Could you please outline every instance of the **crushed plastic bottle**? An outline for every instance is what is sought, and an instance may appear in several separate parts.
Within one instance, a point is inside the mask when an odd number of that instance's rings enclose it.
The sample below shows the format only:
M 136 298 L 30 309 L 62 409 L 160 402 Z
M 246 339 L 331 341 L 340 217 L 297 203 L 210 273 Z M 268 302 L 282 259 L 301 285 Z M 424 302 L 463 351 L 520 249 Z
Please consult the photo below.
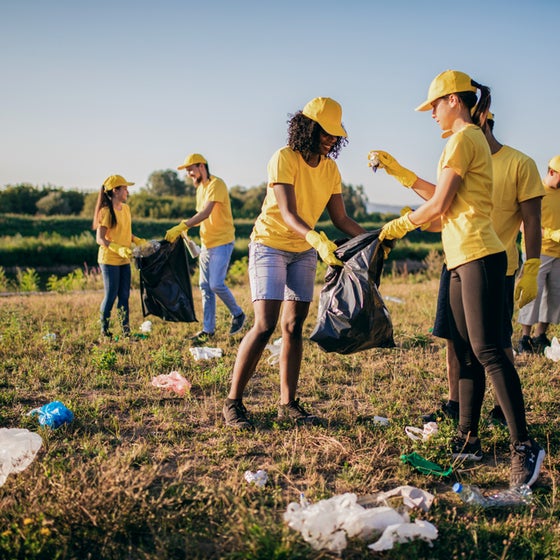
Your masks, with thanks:
M 531 503 L 533 497 L 531 489 L 528 485 L 522 485 L 505 490 L 492 492 L 484 495 L 478 487 L 469 485 L 463 485 L 460 483 L 453 484 L 453 491 L 457 493 L 463 502 L 471 505 L 475 505 L 483 507 L 509 507 L 527 505 Z
M 153 239 L 141 245 L 134 246 L 132 253 L 135 258 L 141 258 L 150 256 L 159 250 L 161 245 L 159 241 Z
M 193 259 L 197 258 L 200 254 L 201 248 L 184 232 L 181 234 L 186 247 L 190 255 Z

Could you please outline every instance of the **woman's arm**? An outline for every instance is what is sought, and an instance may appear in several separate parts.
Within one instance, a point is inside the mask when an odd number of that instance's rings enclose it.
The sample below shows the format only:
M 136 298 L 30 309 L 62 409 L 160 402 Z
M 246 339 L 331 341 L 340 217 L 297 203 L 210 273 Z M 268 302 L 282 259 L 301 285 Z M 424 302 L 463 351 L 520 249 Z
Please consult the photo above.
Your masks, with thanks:
M 329 200 L 327 206 L 327 210 L 332 221 L 335 226 L 336 227 L 343 232 L 353 237 L 366 232 L 366 230 L 355 221 L 347 215 L 342 194 L 333 194 Z
M 287 226 L 304 239 L 311 228 L 298 215 L 294 188 L 292 184 L 275 183 L 273 187 L 278 206 L 280 210 L 283 219 Z
M 98 245 L 108 247 L 110 243 L 110 242 L 106 237 L 106 236 L 108 229 L 106 226 L 103 226 L 99 225 L 96 231 L 96 241 Z

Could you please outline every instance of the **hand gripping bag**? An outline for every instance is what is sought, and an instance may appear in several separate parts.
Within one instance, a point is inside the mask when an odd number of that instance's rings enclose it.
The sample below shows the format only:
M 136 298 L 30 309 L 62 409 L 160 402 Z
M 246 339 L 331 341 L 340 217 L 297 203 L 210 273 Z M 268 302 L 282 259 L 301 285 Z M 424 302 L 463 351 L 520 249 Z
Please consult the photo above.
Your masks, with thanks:
M 380 230 L 365 233 L 341 244 L 335 252 L 336 256 L 343 262 L 345 266 L 329 266 L 325 278 L 325 283 L 320 295 L 317 325 L 309 338 L 315 342 L 326 352 L 336 352 L 342 354 L 349 354 L 376 347 L 394 347 L 392 320 L 388 311 L 378 290 L 384 259 L 384 252 L 377 240 Z
M 184 244 L 181 240 L 171 243 L 161 239 L 159 250 L 148 256 L 135 258 L 136 265 L 140 272 L 140 287 L 143 317 L 151 314 L 171 322 L 196 322 L 188 260 Z

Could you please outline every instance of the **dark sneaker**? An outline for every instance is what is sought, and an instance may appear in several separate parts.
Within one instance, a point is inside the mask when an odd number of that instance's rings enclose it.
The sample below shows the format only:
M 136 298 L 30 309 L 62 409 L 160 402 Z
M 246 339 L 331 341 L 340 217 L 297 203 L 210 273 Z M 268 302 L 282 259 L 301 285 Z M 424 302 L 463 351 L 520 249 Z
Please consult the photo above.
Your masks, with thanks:
M 459 403 L 452 401 L 448 401 L 443 403 L 440 409 L 434 412 L 427 414 L 422 415 L 421 418 L 425 423 L 430 422 L 440 422 L 446 419 L 450 419 L 454 421 L 458 421 L 459 417 Z
M 204 331 L 201 331 L 196 334 L 190 338 L 191 344 L 193 346 L 201 346 L 205 345 L 214 338 L 214 333 L 208 333 Z
M 222 411 L 226 425 L 232 427 L 242 429 L 251 429 L 254 427 L 247 417 L 247 411 L 241 399 L 226 399 Z
M 452 457 L 456 459 L 474 461 L 480 461 L 483 457 L 480 440 L 478 438 L 475 443 L 470 443 L 465 438 L 458 436 L 452 440 L 451 447 L 452 445 Z
M 291 420 L 300 423 L 313 423 L 318 422 L 318 417 L 307 412 L 300 403 L 298 398 L 284 405 L 281 404 L 278 409 L 278 420 Z
M 534 353 L 535 351 L 533 344 L 533 341 L 530 336 L 524 335 L 518 342 L 517 352 L 520 354 L 525 353 Z
M 499 425 L 507 427 L 507 422 L 504 414 L 500 406 L 496 405 L 489 413 L 488 417 L 489 423 L 495 425 Z
M 543 333 L 538 336 L 532 339 L 532 343 L 535 353 L 540 354 L 544 354 L 544 349 L 549 346 L 551 346 L 551 341 L 547 338 L 546 334 Z
M 529 440 L 531 445 L 515 444 L 511 445 L 511 465 L 510 486 L 515 487 L 524 484 L 530 486 L 537 480 L 546 452 L 532 439 Z
M 232 317 L 231 327 L 230 328 L 229 335 L 231 336 L 236 334 L 241 331 L 244 325 L 246 319 L 246 315 L 242 312 L 241 314 L 235 317 Z

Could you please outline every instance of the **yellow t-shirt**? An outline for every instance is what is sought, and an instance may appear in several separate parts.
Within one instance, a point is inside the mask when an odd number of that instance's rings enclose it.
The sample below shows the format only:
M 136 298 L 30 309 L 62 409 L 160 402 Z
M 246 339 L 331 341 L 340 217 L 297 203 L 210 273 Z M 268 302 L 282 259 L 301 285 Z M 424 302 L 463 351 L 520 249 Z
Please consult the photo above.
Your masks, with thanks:
M 447 265 L 450 270 L 458 266 L 486 256 L 504 251 L 504 247 L 497 235 L 491 222 L 492 198 L 492 167 L 490 150 L 484 134 L 479 127 L 471 124 L 450 136 L 440 159 L 438 170 L 438 177 L 444 168 L 452 168 L 463 180 L 450 206 L 442 218 L 442 241 Z
M 229 193 L 226 185 L 222 179 L 211 175 L 208 182 L 197 187 L 196 194 L 196 208 L 197 212 L 201 211 L 208 202 L 216 202 L 209 217 L 200 224 L 200 235 L 201 243 L 207 248 L 211 248 L 230 243 L 234 241 L 235 235 L 235 231 L 232 214 Z
M 301 252 L 310 249 L 310 245 L 285 224 L 278 206 L 273 187 L 277 183 L 289 184 L 294 186 L 296 202 L 296 208 L 298 215 L 310 228 L 314 227 L 333 194 L 342 193 L 341 177 L 336 163 L 328 157 L 321 157 L 318 167 L 310 167 L 299 153 L 287 146 L 274 153 L 268 164 L 268 188 L 261 212 L 256 222 L 251 235 L 251 240 L 276 249 L 293 252 Z
M 555 189 L 544 185 L 545 196 L 542 201 L 541 222 L 543 228 L 549 228 L 555 230 L 560 229 L 560 189 Z M 541 254 L 556 258 L 560 258 L 560 244 L 552 240 L 543 238 L 542 243 Z
M 126 204 L 123 204 L 121 210 L 115 210 L 115 214 L 117 219 L 117 224 L 113 227 L 110 226 L 110 211 L 108 207 L 102 208 L 99 213 L 99 225 L 107 228 L 106 238 L 111 241 L 125 247 L 131 247 L 132 239 L 130 207 Z M 121 265 L 129 264 L 130 260 L 122 257 L 107 247 L 100 246 L 98 252 L 98 264 Z
M 522 220 L 520 203 L 535 198 L 544 197 L 544 191 L 537 167 L 533 159 L 519 151 L 505 145 L 500 150 L 492 155 L 493 177 L 493 190 L 492 197 L 493 207 L 491 216 L 495 231 L 506 248 L 508 265 L 507 270 L 507 275 L 513 275 L 519 266 L 519 253 L 517 245 L 517 238 Z

